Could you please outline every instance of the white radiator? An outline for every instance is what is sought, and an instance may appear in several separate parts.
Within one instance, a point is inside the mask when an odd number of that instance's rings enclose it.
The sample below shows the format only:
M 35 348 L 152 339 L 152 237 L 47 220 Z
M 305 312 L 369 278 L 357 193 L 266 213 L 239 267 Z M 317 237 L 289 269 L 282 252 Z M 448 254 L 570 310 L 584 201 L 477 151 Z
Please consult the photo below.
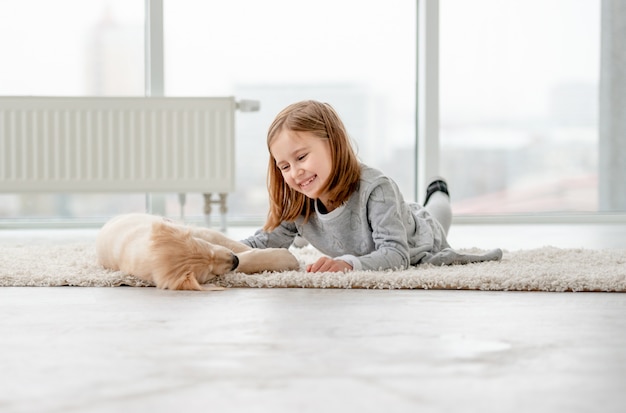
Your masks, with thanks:
M 117 98 L 99 97 L 0 97 L 0 192 L 177 192 L 219 193 L 225 204 L 225 194 L 233 191 L 235 186 L 234 123 L 235 111 L 238 105 L 233 97 L 218 98 L 126 97 Z M 244 101 L 248 110 L 258 110 L 258 101 Z

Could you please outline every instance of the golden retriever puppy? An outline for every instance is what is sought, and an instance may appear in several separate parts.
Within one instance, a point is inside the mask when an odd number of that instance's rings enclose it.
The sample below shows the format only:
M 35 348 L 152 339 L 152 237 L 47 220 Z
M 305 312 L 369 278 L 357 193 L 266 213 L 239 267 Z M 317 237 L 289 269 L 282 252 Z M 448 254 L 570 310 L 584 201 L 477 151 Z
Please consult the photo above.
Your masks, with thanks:
M 159 288 L 177 290 L 206 290 L 220 288 L 202 286 L 218 276 L 234 270 L 245 273 L 255 273 L 265 271 L 282 271 L 299 269 L 299 262 L 288 250 L 280 248 L 260 249 L 253 249 L 224 235 L 218 231 L 207 228 L 187 226 L 155 215 L 136 213 L 115 216 L 103 226 L 96 238 L 96 250 L 99 263 L 107 269 L 120 270 L 154 284 Z

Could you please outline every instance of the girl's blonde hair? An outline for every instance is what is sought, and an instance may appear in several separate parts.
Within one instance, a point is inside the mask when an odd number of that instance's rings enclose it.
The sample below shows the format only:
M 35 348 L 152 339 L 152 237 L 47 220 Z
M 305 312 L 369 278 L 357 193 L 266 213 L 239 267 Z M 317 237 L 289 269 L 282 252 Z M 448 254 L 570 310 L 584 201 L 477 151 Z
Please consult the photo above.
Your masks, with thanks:
M 278 114 L 268 130 L 267 141 L 268 150 L 274 138 L 283 130 L 312 133 L 321 139 L 327 139 L 330 146 L 332 168 L 334 172 L 325 184 L 323 191 L 328 191 L 330 202 L 334 205 L 342 205 L 358 187 L 360 178 L 360 164 L 341 119 L 335 111 L 329 104 L 308 100 L 289 105 Z M 299 216 L 303 216 L 306 223 L 314 209 L 314 200 L 290 188 L 284 180 L 271 151 L 268 168 L 267 183 L 270 201 L 270 206 L 267 221 L 263 229 L 267 231 L 271 231 L 280 225 L 282 221 L 293 222 Z

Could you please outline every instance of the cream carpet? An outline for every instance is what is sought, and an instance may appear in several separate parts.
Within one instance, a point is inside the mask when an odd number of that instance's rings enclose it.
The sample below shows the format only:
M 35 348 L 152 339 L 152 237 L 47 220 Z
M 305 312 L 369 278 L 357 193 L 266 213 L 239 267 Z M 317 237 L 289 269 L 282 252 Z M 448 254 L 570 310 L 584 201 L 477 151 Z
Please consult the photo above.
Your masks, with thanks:
M 591 291 L 626 292 L 626 249 L 602 250 L 566 249 L 545 247 L 540 249 L 505 251 L 502 261 L 439 267 L 424 265 L 401 271 L 356 271 L 345 273 L 307 273 L 303 270 L 280 273 L 266 273 L 250 275 L 235 273 L 222 276 L 216 284 L 227 287 L 278 288 L 357 288 L 380 289 L 452 289 L 518 291 Z M 71 244 L 49 245 L 3 245 L 1 249 L 0 266 L 0 286 L 86 286 L 91 287 L 150 286 L 145 282 L 124 273 L 105 270 L 97 265 L 93 242 L 80 242 Z M 310 246 L 293 250 L 303 266 L 314 261 L 320 254 Z

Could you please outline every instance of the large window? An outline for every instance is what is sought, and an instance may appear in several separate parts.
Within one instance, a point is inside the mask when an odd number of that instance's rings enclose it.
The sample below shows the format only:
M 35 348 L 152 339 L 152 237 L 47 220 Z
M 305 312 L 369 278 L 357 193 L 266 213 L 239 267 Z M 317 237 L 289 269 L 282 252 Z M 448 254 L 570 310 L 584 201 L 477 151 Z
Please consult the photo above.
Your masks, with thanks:
M 440 91 L 441 95 L 440 162 L 442 174 L 449 178 L 455 196 L 453 206 L 455 214 L 498 214 L 577 211 L 598 211 L 598 92 L 600 68 L 600 0 L 444 0 L 440 3 Z
M 236 114 L 236 192 L 229 197 L 229 218 L 263 221 L 268 207 L 265 180 L 268 156 L 265 141 L 266 130 L 280 109 L 298 100 L 317 99 L 333 104 L 342 117 L 363 161 L 386 171 L 395 178 L 409 200 L 414 194 L 416 2 L 401 0 L 322 0 L 311 3 L 294 2 L 289 0 L 236 0 L 230 1 L 164 0 L 165 96 L 234 96 L 238 99 L 253 99 L 261 102 L 260 112 Z M 0 49 L 4 55 L 0 73 L 0 93 L 7 95 L 144 95 L 144 0 L 57 0 L 24 0 L 20 1 L 0 1 Z M 0 218 L 96 217 L 145 208 L 145 195 L 109 194 L 82 195 L 70 194 L 0 194 Z M 189 194 L 185 212 L 188 217 L 203 214 L 203 200 L 200 194 Z M 172 193 L 166 197 L 165 209 L 168 215 L 178 215 L 178 197 Z
M 439 0 L 439 31 L 440 173 L 450 181 L 455 215 L 474 215 L 582 212 L 596 212 L 599 208 L 599 109 L 601 0 Z M 407 199 L 415 199 L 415 120 L 417 1 L 400 0 L 322 0 L 307 4 L 288 0 L 238 1 L 164 0 L 165 96 L 230 96 L 261 101 L 261 111 L 236 114 L 236 192 L 229 197 L 229 218 L 262 221 L 267 209 L 265 178 L 268 156 L 265 141 L 266 130 L 277 112 L 289 104 L 306 98 L 330 102 L 342 116 L 364 162 L 384 170 L 398 182 Z M 144 0 L 40 0 L 0 1 L 0 46 L 3 56 L 0 74 L 1 95 L 144 95 Z M 0 194 L 0 219 L 67 217 L 101 217 L 145 207 L 145 194 Z M 189 194 L 186 216 L 202 215 L 203 200 L 200 194 Z M 178 197 L 173 193 L 166 198 L 166 214 L 178 215 Z

